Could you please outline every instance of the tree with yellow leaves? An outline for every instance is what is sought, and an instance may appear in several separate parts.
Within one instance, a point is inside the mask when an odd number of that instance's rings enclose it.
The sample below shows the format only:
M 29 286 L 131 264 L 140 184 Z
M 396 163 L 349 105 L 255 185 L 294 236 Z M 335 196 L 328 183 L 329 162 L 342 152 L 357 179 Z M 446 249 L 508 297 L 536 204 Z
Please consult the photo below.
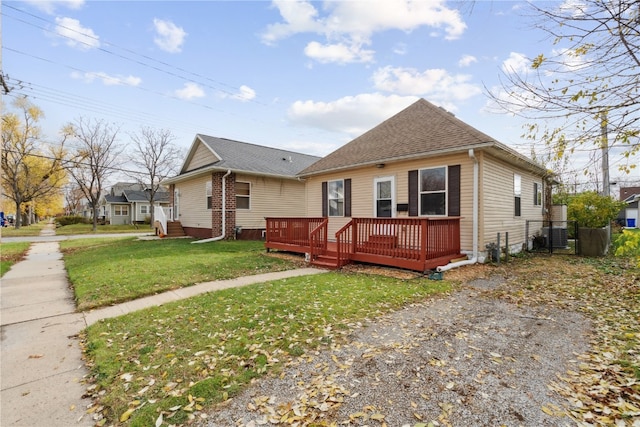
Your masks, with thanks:
M 17 112 L 10 112 L 2 115 L 2 125 L 1 129 L 2 147 L 1 159 L 2 179 L 1 184 L 5 197 L 13 201 L 15 205 L 16 216 L 15 227 L 20 229 L 21 223 L 21 215 L 24 204 L 35 204 L 40 200 L 45 200 L 60 192 L 61 187 L 66 181 L 66 173 L 62 165 L 62 143 L 59 148 L 48 147 L 48 152 L 44 151 L 41 132 L 38 123 L 44 114 L 40 108 L 33 104 L 26 98 L 19 98 L 14 101 L 13 105 Z

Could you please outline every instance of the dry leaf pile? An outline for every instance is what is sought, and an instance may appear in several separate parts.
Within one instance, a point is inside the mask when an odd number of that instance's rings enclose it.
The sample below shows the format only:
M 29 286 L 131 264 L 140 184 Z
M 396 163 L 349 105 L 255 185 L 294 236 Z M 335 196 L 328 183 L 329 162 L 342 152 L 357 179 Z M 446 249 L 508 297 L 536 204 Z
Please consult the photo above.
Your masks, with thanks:
M 280 376 L 258 380 L 248 390 L 209 413 L 208 427 L 273 425 L 310 426 L 476 426 L 497 425 L 522 426 L 609 425 L 637 427 L 640 423 L 640 386 L 630 366 L 640 367 L 639 294 L 637 276 L 600 271 L 574 258 L 536 258 L 513 263 L 500 268 L 478 267 L 474 273 L 494 273 L 491 278 L 472 280 L 448 297 L 412 305 L 353 330 L 347 341 L 289 362 Z

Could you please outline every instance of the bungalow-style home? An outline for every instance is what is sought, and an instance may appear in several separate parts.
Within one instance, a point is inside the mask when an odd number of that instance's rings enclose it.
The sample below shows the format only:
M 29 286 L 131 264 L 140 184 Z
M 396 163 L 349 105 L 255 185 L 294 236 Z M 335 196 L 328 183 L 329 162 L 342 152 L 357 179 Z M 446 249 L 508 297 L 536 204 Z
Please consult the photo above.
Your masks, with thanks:
M 501 234 L 501 246 L 505 246 L 507 237 L 510 252 L 521 250 L 532 236 L 526 235 L 527 220 L 535 220 L 539 227 L 543 224 L 545 210 L 543 192 L 550 173 L 545 168 L 458 119 L 452 114 L 422 99 L 301 171 L 298 176 L 306 182 L 307 216 L 326 219 L 328 241 L 336 235 L 337 251 L 338 266 L 349 260 L 383 263 L 423 271 L 442 266 L 464 254 L 474 262 L 484 259 L 487 244 L 497 243 L 497 234 Z M 274 225 L 268 224 L 267 246 L 277 249 L 288 249 L 278 219 L 274 219 Z M 311 259 L 324 257 L 313 253 L 321 237 L 309 241 Z M 341 234 L 349 243 L 340 248 Z M 411 262 L 399 261 L 394 258 L 410 258 Z M 269 243 L 270 231 L 273 231 L 273 244 Z
M 640 227 L 639 221 L 640 217 L 639 213 L 640 199 L 640 187 L 620 187 L 620 200 L 625 202 L 627 205 L 623 209 L 618 216 L 618 222 L 623 226 L 629 228 L 636 228 Z
M 420 98 L 414 104 L 321 159 L 249 144 L 197 135 L 179 176 L 163 181 L 172 188 L 174 209 L 188 234 L 199 237 L 233 237 L 231 224 L 242 227 L 242 238 L 247 228 L 251 238 L 265 237 L 266 248 L 306 253 L 311 264 L 338 267 L 352 261 L 369 262 L 423 271 L 450 268 L 449 262 L 467 263 L 483 261 L 487 245 L 497 242 L 499 232 L 512 253 L 526 246 L 536 230 L 527 227 L 527 220 L 534 220 L 540 227 L 545 219 L 544 192 L 550 173 L 545 168 L 458 119 L 452 114 Z M 287 169 L 268 172 L 267 167 Z
M 118 182 L 112 186 L 110 192 L 103 197 L 100 202 L 102 217 L 106 223 L 114 225 L 141 223 L 148 222 L 151 216 L 150 196 L 148 190 L 142 184 L 134 183 Z M 156 191 L 154 198 L 154 205 L 160 207 L 169 207 L 169 193 L 166 191 Z
M 204 239 L 230 238 L 259 240 L 264 237 L 266 216 L 302 216 L 306 210 L 305 183 L 297 177 L 298 172 L 317 161 L 319 157 L 227 139 L 197 134 L 178 175 L 163 181 L 163 185 L 169 185 L 173 218 L 168 218 L 169 222 L 179 222 L 186 235 Z M 166 230 L 160 230 L 160 234 L 168 234 L 169 224 Z M 157 227 L 164 228 L 158 222 Z

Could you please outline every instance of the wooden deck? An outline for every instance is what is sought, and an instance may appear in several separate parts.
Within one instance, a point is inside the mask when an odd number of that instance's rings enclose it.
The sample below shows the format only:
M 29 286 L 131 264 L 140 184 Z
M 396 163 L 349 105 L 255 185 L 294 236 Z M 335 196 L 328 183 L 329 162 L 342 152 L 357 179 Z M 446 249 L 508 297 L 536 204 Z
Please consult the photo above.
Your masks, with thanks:
M 330 239 L 328 235 L 328 218 L 267 218 L 266 239 L 265 246 L 268 250 L 273 249 L 308 254 L 311 264 L 327 268 L 339 268 L 351 262 L 360 262 L 384 265 L 424 272 L 434 269 L 462 256 L 460 252 L 460 217 L 446 217 L 442 218 L 354 218 Z

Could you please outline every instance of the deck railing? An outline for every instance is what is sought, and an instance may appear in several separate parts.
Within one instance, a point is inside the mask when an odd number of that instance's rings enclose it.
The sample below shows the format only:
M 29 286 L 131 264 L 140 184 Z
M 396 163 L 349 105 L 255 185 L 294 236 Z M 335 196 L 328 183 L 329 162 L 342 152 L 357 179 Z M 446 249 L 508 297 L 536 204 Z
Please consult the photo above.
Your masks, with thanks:
M 355 218 L 336 234 L 339 253 L 346 251 L 352 253 L 369 254 L 420 261 L 439 258 L 443 256 L 460 254 L 460 218 L 456 217 L 440 218 Z
M 266 222 L 266 232 L 265 237 L 267 242 L 281 244 L 303 246 L 310 247 L 310 233 L 320 225 L 326 218 L 265 218 Z
M 324 254 L 327 248 L 328 236 L 328 219 L 324 219 L 316 228 L 311 231 L 310 236 L 310 257 L 312 260 L 317 258 L 320 255 Z
M 165 212 L 162 207 L 158 206 L 154 206 L 154 221 L 159 223 L 160 224 L 162 228 L 160 231 L 161 234 L 167 234 L 167 217 L 165 214 Z
M 337 267 L 343 266 L 352 260 L 386 265 L 390 265 L 418 270 L 424 270 L 459 255 L 460 251 L 460 217 L 444 217 L 442 218 L 354 218 L 335 233 Z M 312 260 L 326 251 L 328 246 L 328 220 L 323 218 L 267 218 L 266 244 L 267 248 L 283 249 L 309 253 Z

